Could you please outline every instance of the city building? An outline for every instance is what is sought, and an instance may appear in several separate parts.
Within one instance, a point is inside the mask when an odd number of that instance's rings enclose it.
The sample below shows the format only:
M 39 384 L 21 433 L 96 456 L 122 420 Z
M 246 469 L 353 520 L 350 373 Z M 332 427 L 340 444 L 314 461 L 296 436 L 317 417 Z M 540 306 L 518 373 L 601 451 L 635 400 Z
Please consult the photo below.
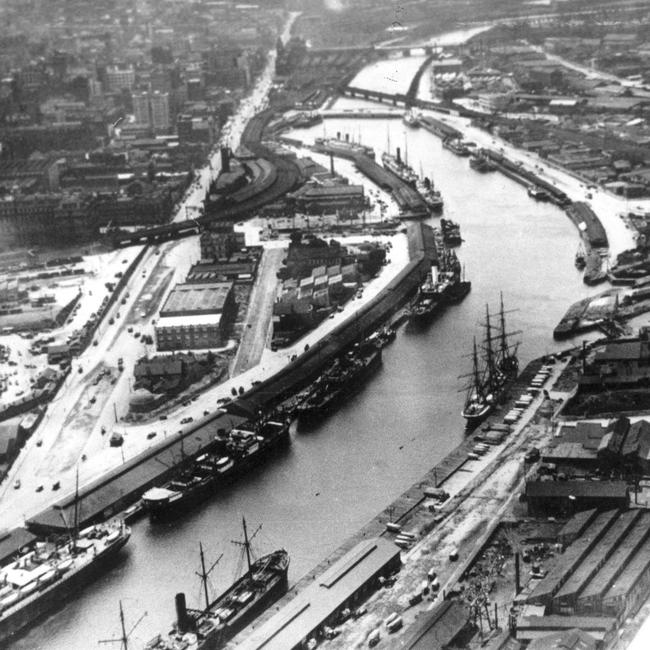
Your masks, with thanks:
M 109 91 L 118 92 L 124 89 L 131 90 L 135 83 L 135 71 L 133 66 L 122 67 L 116 66 L 108 66 L 105 73 L 106 84 Z
M 224 344 L 228 329 L 236 314 L 237 307 L 231 282 L 217 282 L 213 283 L 189 284 L 179 284 L 171 291 L 160 312 L 160 318 L 156 321 L 155 329 L 157 349 L 161 351 L 191 349 L 202 349 L 220 347 Z

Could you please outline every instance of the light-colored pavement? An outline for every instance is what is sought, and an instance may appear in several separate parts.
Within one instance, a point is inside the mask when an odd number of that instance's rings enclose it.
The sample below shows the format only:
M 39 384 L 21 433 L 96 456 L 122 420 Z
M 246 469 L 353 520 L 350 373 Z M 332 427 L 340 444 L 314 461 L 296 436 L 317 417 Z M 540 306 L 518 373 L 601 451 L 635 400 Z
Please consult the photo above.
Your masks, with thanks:
M 272 313 L 277 289 L 277 280 L 276 275 L 279 270 L 286 255 L 286 249 L 275 248 L 264 251 L 258 270 L 256 280 L 251 294 L 243 332 L 231 375 L 236 376 L 256 366 L 261 359 L 264 348 L 266 344 L 271 324 Z

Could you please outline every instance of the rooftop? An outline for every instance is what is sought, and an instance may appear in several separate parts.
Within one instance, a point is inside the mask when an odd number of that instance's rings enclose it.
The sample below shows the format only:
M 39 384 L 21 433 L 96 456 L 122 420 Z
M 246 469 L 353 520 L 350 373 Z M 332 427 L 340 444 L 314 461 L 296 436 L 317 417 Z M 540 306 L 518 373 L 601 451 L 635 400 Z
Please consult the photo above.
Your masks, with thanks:
M 218 314 L 222 312 L 232 287 L 232 283 L 214 282 L 216 283 L 186 284 L 178 284 L 170 293 L 160 313 L 161 317 L 213 314 Z
M 400 551 L 391 541 L 378 538 L 364 541 L 354 547 L 280 611 L 255 631 L 239 645 L 240 650 L 288 650 L 295 647 L 313 630 L 369 580 L 390 563 L 399 559 Z

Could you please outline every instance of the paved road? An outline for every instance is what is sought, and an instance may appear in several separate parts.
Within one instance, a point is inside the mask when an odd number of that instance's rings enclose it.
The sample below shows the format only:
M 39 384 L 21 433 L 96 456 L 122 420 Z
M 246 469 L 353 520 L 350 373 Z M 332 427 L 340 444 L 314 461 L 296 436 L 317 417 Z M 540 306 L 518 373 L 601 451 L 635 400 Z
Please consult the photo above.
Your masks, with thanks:
M 259 364 L 268 337 L 276 291 L 276 274 L 282 265 L 282 261 L 286 255 L 286 249 L 275 248 L 264 251 L 259 267 L 255 284 L 250 299 L 239 349 L 232 371 L 233 377 Z

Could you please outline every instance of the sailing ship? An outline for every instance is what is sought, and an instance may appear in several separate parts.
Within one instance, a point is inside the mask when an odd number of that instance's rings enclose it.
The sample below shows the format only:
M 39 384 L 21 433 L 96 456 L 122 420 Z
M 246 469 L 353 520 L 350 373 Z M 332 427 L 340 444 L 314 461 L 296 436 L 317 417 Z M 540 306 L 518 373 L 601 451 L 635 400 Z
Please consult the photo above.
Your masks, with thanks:
M 78 477 L 75 495 L 74 521 L 66 535 L 55 538 L 36 538 L 20 550 L 18 554 L 0 566 L 0 645 L 10 640 L 25 627 L 34 624 L 39 618 L 60 606 L 65 600 L 78 594 L 80 589 L 108 567 L 109 563 L 129 540 L 130 531 L 122 519 L 91 526 L 79 531 Z
M 247 561 L 247 572 L 212 602 L 209 597 L 208 582 L 209 574 L 218 563 L 222 556 L 207 570 L 202 544 L 200 545 L 201 579 L 205 607 L 198 610 L 187 608 L 184 593 L 176 594 L 176 620 L 169 636 L 157 635 L 145 645 L 146 650 L 218 650 L 286 592 L 288 587 L 287 577 L 290 558 L 287 550 L 279 549 L 256 560 L 252 558 L 251 542 L 260 530 L 261 526 L 249 537 L 245 519 L 242 519 L 244 542 L 232 542 L 241 547 Z
M 481 347 L 474 340 L 472 356 L 472 371 L 468 376 L 471 382 L 465 387 L 466 398 L 462 414 L 466 421 L 468 429 L 473 429 L 485 419 L 502 399 L 517 375 L 519 364 L 517 354 L 519 342 L 511 343 L 509 338 L 520 332 L 508 332 L 506 328 L 503 298 L 501 294 L 498 326 L 494 329 L 491 323 L 489 309 L 486 305 L 485 337 Z

